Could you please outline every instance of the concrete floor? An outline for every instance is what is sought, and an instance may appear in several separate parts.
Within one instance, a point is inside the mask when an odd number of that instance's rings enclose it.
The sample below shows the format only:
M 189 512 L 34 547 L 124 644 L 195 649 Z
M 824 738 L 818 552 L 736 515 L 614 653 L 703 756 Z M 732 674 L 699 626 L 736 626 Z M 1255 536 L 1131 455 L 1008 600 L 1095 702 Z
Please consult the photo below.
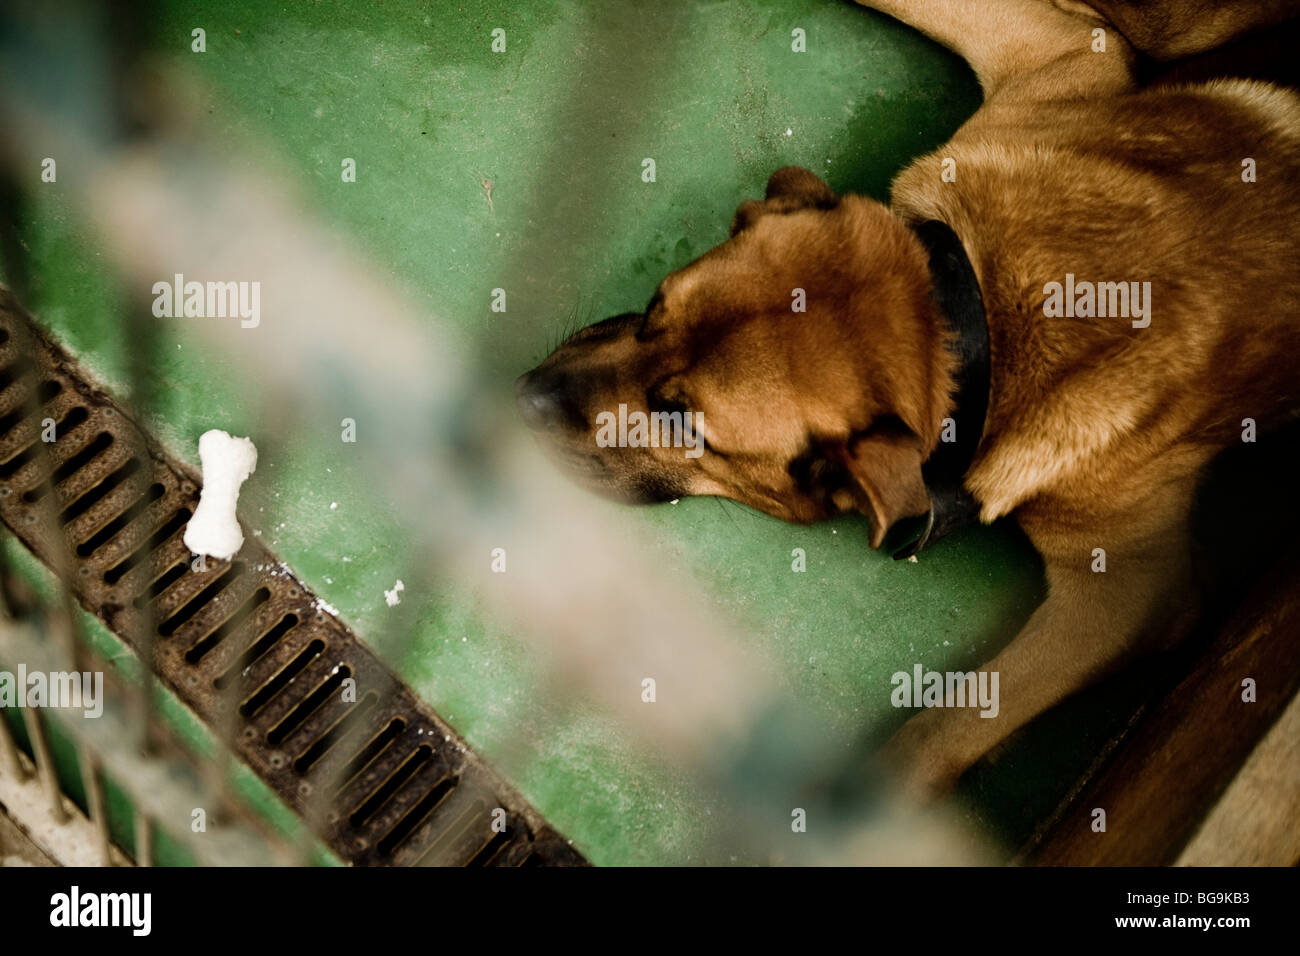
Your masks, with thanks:
M 455 317 L 448 331 L 459 358 L 504 381 L 533 364 L 564 325 L 641 306 L 663 274 L 724 239 L 736 205 L 760 195 L 769 172 L 791 162 L 813 168 L 838 189 L 886 198 L 889 180 L 908 160 L 940 144 L 980 102 L 966 65 L 893 20 L 836 0 L 735 0 L 649 4 L 547 0 L 531 3 L 197 3 L 168 0 L 154 32 L 164 56 L 191 69 L 202 83 L 191 122 L 229 149 L 225 159 L 255 171 L 270 159 L 321 218 L 360 244 L 430 316 Z M 888 705 L 888 675 L 917 662 L 938 670 L 975 666 L 1011 637 L 1042 594 L 1039 564 L 1012 528 L 979 529 L 925 552 L 919 564 L 896 563 L 867 549 L 865 523 L 848 519 L 799 529 L 714 501 L 621 512 L 629 534 L 691 570 L 752 633 L 753 652 L 774 665 L 789 693 L 815 703 L 829 738 L 846 746 L 901 719 Z M 392 662 L 483 755 L 504 765 L 528 798 L 598 864 L 703 862 L 711 809 L 662 758 L 644 752 L 595 705 L 543 697 L 526 652 L 460 595 L 408 595 L 421 639 Z M 241 505 L 243 519 L 383 654 L 390 618 L 382 592 L 410 571 L 413 549 L 400 524 L 320 433 L 282 447 L 265 447 Z M 36 190 L 23 231 L 34 280 L 28 307 L 101 378 L 122 388 L 132 344 L 120 335 L 121 288 L 67 201 L 53 188 Z M 1054 714 L 964 786 L 972 817 L 1012 844 L 1048 809 L 1121 712 L 1103 692 Z M 197 345 L 180 321 L 165 321 L 154 387 L 159 401 L 152 423 L 176 454 L 197 464 L 196 438 L 209 427 L 258 436 L 237 369 Z M 512 307 L 506 317 L 489 314 L 485 289 L 509 281 Z M 794 547 L 807 549 L 809 574 L 792 576 L 788 556 Z M 357 159 L 357 183 L 340 183 L 340 157 Z M 194 27 L 207 30 L 207 53 L 188 51 Z M 641 159 L 656 158 L 657 183 L 640 181 Z M 791 53 L 791 29 L 806 30 L 808 53 Z M 491 30 L 506 30 L 507 52 L 491 53 Z M 331 430 L 341 416 L 331 407 L 318 413 Z

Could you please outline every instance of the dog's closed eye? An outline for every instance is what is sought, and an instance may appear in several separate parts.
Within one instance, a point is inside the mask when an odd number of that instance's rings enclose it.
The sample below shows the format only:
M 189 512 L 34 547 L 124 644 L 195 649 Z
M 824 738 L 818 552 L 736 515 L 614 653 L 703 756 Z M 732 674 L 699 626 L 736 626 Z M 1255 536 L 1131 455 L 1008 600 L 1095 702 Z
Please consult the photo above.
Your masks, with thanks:
M 647 408 L 652 413 L 678 416 L 683 432 L 697 436 L 703 450 L 724 458 L 728 456 L 712 444 L 704 431 L 704 416 L 697 407 L 693 407 L 691 400 L 680 388 L 670 381 L 665 381 L 656 384 L 647 390 Z
M 563 345 L 570 346 L 582 344 L 592 345 L 615 338 L 625 333 L 641 316 L 635 313 L 626 313 L 611 317 L 579 330 L 566 337 L 563 341 Z
M 669 414 L 678 413 L 687 413 L 688 405 L 683 396 L 675 392 L 669 392 L 661 385 L 656 385 L 647 390 L 647 407 L 649 411 Z

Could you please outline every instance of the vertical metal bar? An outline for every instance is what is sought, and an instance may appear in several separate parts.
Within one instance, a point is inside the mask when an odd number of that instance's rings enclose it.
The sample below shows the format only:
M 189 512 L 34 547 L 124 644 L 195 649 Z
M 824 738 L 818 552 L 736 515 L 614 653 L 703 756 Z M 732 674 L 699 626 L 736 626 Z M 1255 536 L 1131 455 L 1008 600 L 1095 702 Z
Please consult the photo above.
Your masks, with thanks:
M 4 715 L 4 710 L 0 708 L 0 774 L 11 777 L 16 780 L 22 780 L 26 775 L 19 754 L 18 748 L 7 720 Z
M 137 296 L 122 296 L 117 302 L 124 326 L 124 332 L 133 343 L 127 362 L 127 391 L 136 412 L 143 416 L 152 415 L 157 403 L 156 377 L 150 374 L 159 361 L 158 324 L 141 321 L 141 316 L 148 314 L 146 304 Z M 141 753 L 149 753 L 152 742 L 148 729 L 152 719 L 158 682 L 155 671 L 155 647 L 157 635 L 156 605 L 149 601 L 141 610 L 134 638 L 136 652 L 141 663 L 139 682 L 133 683 L 132 709 L 138 722 L 136 744 Z M 148 451 L 142 447 L 132 447 L 132 453 L 147 472 L 150 462 Z
M 23 780 L 27 773 L 20 758 L 17 744 L 5 715 L 5 708 L 0 708 L 0 772 L 17 780 Z M 7 535 L 0 539 L 0 621 L 5 626 L 11 625 L 20 609 L 15 607 L 12 593 L 15 583 L 3 550 L 4 544 L 8 539 Z
M 16 297 L 25 301 L 29 290 L 29 276 L 28 263 L 21 233 L 26 201 L 13 177 L 9 175 L 0 176 L 0 266 L 4 271 L 5 282 Z
M 44 725 L 41 719 L 39 708 L 24 708 L 22 712 L 32 748 L 37 774 L 46 793 L 52 815 L 56 822 L 65 823 L 68 819 L 68 814 L 65 808 Z
M 82 775 L 90 818 L 95 830 L 95 835 L 101 866 L 112 866 L 110 841 L 102 781 L 95 756 L 89 747 L 82 743 L 79 749 L 81 760 Z
M 153 828 L 151 819 L 137 808 L 135 815 L 134 839 L 135 847 L 134 861 L 138 867 L 153 867 Z
M 97 0 L 93 5 L 98 21 L 108 28 L 96 38 L 102 40 L 106 59 L 108 87 L 112 92 L 108 119 L 115 137 L 125 142 L 137 142 L 148 137 L 153 118 L 150 111 L 142 110 L 134 94 L 139 93 L 139 79 L 134 75 L 137 64 L 149 49 L 152 24 L 156 23 L 157 3 L 152 0 L 133 2 L 131 16 L 121 16 L 112 0 Z M 147 320 L 150 315 L 148 300 L 139 291 L 123 294 L 116 302 L 124 334 L 133 343 L 126 362 L 127 397 L 137 414 L 148 418 L 157 407 L 159 381 L 155 373 L 160 359 L 159 323 Z M 149 602 L 140 616 L 135 648 L 142 665 L 137 694 L 132 702 L 139 723 L 136 744 L 142 753 L 148 753 L 153 741 L 148 731 L 153 715 L 157 677 L 155 671 L 155 643 L 157 636 L 154 604 Z M 147 469 L 151 459 L 146 448 L 132 447 L 133 456 Z

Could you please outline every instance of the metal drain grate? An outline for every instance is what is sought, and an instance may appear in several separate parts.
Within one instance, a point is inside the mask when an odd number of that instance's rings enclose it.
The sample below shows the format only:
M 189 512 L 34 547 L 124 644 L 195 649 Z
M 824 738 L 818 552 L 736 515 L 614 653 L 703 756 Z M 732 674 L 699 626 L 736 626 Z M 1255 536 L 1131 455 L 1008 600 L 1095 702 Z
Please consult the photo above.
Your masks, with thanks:
M 237 752 L 286 802 L 301 813 L 328 807 L 319 835 L 342 859 L 358 865 L 582 865 L 586 861 L 338 620 L 321 610 L 315 596 L 254 538 L 232 562 L 209 561 L 207 571 L 195 571 L 181 534 L 198 501 L 198 480 L 192 469 L 169 458 L 39 330 L 8 293 L 0 289 L 0 521 L 52 568 L 60 547 L 69 549 L 73 564 L 69 585 L 85 607 L 129 643 L 154 622 L 154 668 L 169 687 L 208 723 L 219 726 L 232 694 L 236 702 L 234 746 Z M 54 421 L 58 440 L 40 449 L 40 423 Z M 66 544 L 53 540 L 45 514 L 51 502 Z M 359 699 L 347 704 L 339 691 L 347 677 L 355 678 Z M 495 834 L 489 823 L 496 807 L 506 812 L 507 831 Z

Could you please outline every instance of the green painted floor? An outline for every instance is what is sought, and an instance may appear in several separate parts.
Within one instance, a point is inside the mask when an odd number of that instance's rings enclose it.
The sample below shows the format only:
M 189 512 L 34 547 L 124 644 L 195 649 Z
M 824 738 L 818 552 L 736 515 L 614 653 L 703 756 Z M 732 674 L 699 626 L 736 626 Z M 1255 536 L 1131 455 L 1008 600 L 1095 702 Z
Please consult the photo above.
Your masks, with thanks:
M 736 205 L 760 194 L 771 170 L 792 163 L 811 167 L 838 189 L 885 197 L 891 176 L 915 156 L 940 144 L 979 104 L 978 90 L 966 65 L 894 21 L 837 0 L 775 0 L 642 4 L 584 0 L 451 2 L 169 3 L 152 33 L 161 54 L 195 72 L 203 84 L 191 122 L 229 149 L 222 159 L 256 173 L 269 155 L 310 207 L 389 268 L 392 281 L 433 316 L 457 319 L 444 333 L 462 361 L 505 383 L 539 359 L 563 327 L 644 304 L 662 275 L 724 239 Z M 550 699 L 538 691 L 537 665 L 513 638 L 487 625 L 478 607 L 457 594 L 407 594 L 399 611 L 417 622 L 420 638 L 405 651 L 386 643 L 394 618 L 382 592 L 411 573 L 415 544 L 339 446 L 335 426 L 346 410 L 319 409 L 321 429 L 282 446 L 258 442 L 262 459 L 240 502 L 242 519 L 390 661 L 487 758 L 497 763 L 549 819 L 599 864 L 703 862 L 713 806 L 594 704 Z M 977 665 L 1013 634 L 1042 594 L 1040 566 L 1012 528 L 983 529 L 941 544 L 913 566 L 868 551 L 864 524 L 848 520 L 799 529 L 712 500 L 642 510 L 604 505 L 647 550 L 690 569 L 752 634 L 753 653 L 777 665 L 787 692 L 814 705 L 829 738 L 845 745 L 900 721 L 888 704 L 888 675 L 917 662 L 941 670 Z M 123 289 L 58 185 L 31 189 L 22 235 L 30 256 L 30 309 L 102 379 L 122 390 L 132 344 L 120 332 Z M 1123 709 L 1102 692 L 1053 713 L 962 788 L 971 815 L 1011 845 L 1052 805 Z M 259 439 L 259 425 L 237 368 L 198 344 L 180 320 L 162 320 L 163 359 L 151 384 L 158 402 L 151 424 L 178 456 L 197 464 L 196 437 L 211 426 Z M 488 312 L 489 290 L 510 286 L 508 315 Z M 789 554 L 806 548 L 809 573 L 791 574 Z M 341 158 L 357 159 L 357 183 L 341 183 Z M 191 29 L 207 32 L 207 53 L 190 53 Z M 806 30 L 808 53 L 791 53 L 791 30 Z M 657 182 L 639 178 L 644 157 L 656 158 Z M 505 29 L 507 51 L 491 53 L 491 30 Z

